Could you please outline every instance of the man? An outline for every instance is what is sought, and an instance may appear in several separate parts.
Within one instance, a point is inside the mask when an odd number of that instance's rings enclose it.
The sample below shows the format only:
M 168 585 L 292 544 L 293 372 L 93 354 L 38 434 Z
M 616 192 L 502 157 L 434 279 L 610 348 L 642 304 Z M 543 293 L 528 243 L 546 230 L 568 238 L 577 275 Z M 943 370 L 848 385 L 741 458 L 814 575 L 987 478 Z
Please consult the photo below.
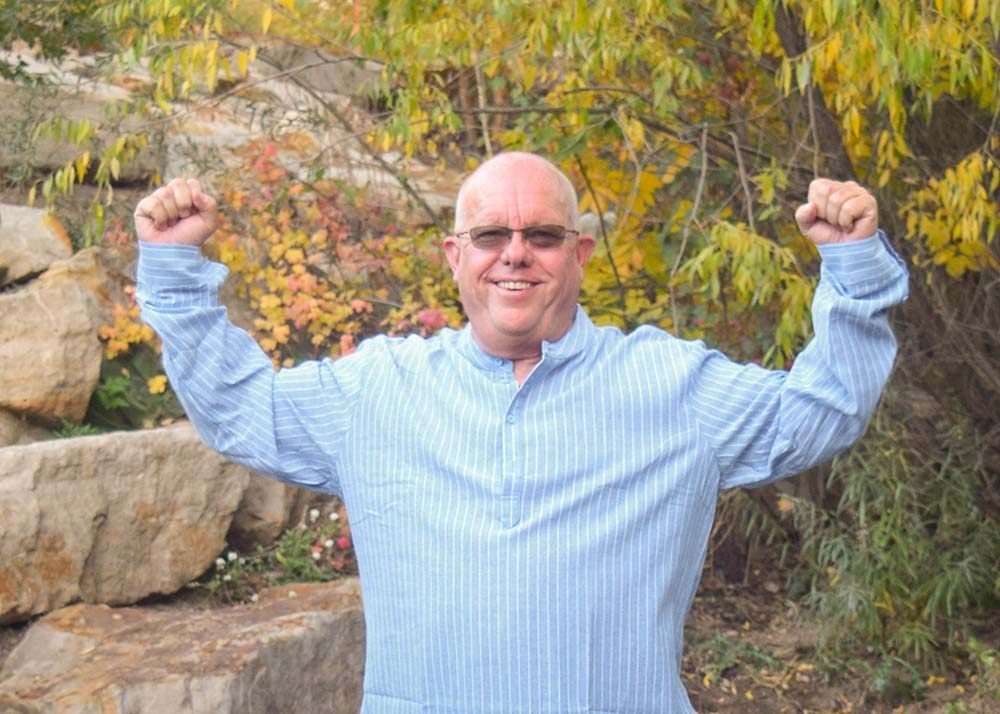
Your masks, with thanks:
M 625 337 L 616 329 L 595 327 L 575 302 L 595 238 L 579 232 L 576 197 L 568 180 L 552 164 L 534 155 L 512 152 L 487 161 L 464 183 L 457 202 L 455 232 L 443 242 L 470 324 L 428 339 L 375 337 L 344 359 L 313 362 L 277 372 L 251 338 L 229 324 L 214 295 L 226 269 L 201 259 L 198 248 L 212 230 L 216 206 L 195 181 L 175 181 L 138 204 L 135 221 L 141 244 L 138 292 L 144 317 L 163 336 L 165 365 L 172 383 L 203 438 L 226 456 L 294 483 L 343 495 L 349 511 L 363 585 L 367 630 L 364 713 L 643 712 L 693 712 L 679 677 L 684 619 L 696 589 L 719 488 L 760 484 L 830 458 L 862 434 L 891 366 L 896 346 L 884 313 L 906 295 L 906 272 L 877 229 L 876 201 L 856 184 L 816 180 L 795 218 L 806 235 L 820 246 L 823 260 L 813 311 L 816 336 L 787 373 L 733 364 L 717 352 L 646 326 Z

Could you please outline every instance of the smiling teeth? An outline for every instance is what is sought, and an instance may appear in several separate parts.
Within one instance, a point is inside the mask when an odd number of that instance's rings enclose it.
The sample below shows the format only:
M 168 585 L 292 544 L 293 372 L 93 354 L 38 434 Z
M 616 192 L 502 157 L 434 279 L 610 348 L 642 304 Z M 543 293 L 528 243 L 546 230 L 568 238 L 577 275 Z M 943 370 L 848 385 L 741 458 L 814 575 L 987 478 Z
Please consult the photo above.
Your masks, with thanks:
M 531 287 L 531 283 L 518 281 L 498 281 L 497 285 L 503 288 L 513 290 L 522 290 Z

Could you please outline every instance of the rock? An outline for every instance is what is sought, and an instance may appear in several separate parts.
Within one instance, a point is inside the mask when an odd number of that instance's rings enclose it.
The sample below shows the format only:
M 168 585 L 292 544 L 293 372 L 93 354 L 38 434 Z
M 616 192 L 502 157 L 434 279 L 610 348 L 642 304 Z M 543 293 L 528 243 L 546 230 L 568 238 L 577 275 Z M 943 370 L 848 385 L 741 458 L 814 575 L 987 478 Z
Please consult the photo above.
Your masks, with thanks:
M 282 483 L 258 474 L 252 474 L 236 513 L 227 538 L 228 543 L 244 552 L 252 551 L 257 545 L 269 546 L 286 530 L 305 522 L 309 510 L 316 507 L 325 517 L 339 506 L 340 502 L 337 498 Z
M 204 572 L 225 546 L 225 537 L 250 475 L 246 469 L 228 462 L 202 445 L 193 428 L 187 423 L 161 429 L 57 440 L 0 448 L 0 623 L 17 622 L 74 602 L 129 604 L 151 595 L 173 593 Z
M 127 97 L 126 93 L 117 88 L 84 82 L 75 77 L 76 86 L 49 84 L 38 88 L 0 82 L 0 93 L 5 99 L 0 105 L 0 126 L 4 126 L 5 149 L 0 155 L 0 169 L 22 170 L 29 168 L 41 173 L 58 170 L 88 150 L 98 159 L 115 137 L 143 130 L 143 118 L 137 114 L 114 119 L 108 112 L 113 103 Z M 31 141 L 31 132 L 37 124 L 54 116 L 60 116 L 76 122 L 86 121 L 98 128 L 96 147 L 88 143 L 80 145 L 68 138 L 43 137 L 36 142 Z M 154 140 L 149 146 L 138 150 L 135 157 L 121 162 L 121 169 L 116 181 L 128 183 L 147 180 L 161 169 L 158 142 Z M 70 76 L 58 76 L 57 80 L 72 81 Z M 82 91 L 79 86 L 88 86 L 91 91 Z
M 54 263 L 41 277 L 20 289 L 0 294 L 0 313 L 5 317 L 0 323 L 0 408 L 37 417 L 54 423 L 61 419 L 79 421 L 85 413 L 92 393 L 98 382 L 102 351 L 97 332 L 101 319 L 98 297 L 86 286 L 84 274 L 93 267 L 85 255 Z
M 47 438 L 49 431 L 42 427 L 32 423 L 22 415 L 17 415 L 0 408 L 0 447 L 9 445 L 29 443 Z
M 55 261 L 68 258 L 72 253 L 72 247 L 66 232 L 54 217 L 50 217 L 44 210 L 0 203 L 0 286 L 11 284 L 44 271 Z
M 143 714 L 308 712 L 318 714 L 355 714 L 360 708 L 364 658 L 364 626 L 357 580 L 353 578 L 332 583 L 286 586 L 263 592 L 259 604 L 196 612 L 154 608 L 113 609 L 106 606 L 76 605 L 48 615 L 33 626 L 0 671 L 0 710 L 44 714 L 81 714 L 95 712 L 124 712 Z
M 164 177 L 170 177 L 195 175 L 201 177 L 224 170 L 237 170 L 243 165 L 243 157 L 239 155 L 240 149 L 250 142 L 255 136 L 246 126 L 219 112 L 209 114 L 205 111 L 195 110 L 183 119 L 176 130 L 167 135 L 164 142 Z
M 321 50 L 302 46 L 271 44 L 262 47 L 252 68 L 252 74 L 268 77 L 294 72 L 296 81 L 316 92 L 358 98 L 364 101 L 379 88 L 382 66 L 378 63 L 337 56 Z

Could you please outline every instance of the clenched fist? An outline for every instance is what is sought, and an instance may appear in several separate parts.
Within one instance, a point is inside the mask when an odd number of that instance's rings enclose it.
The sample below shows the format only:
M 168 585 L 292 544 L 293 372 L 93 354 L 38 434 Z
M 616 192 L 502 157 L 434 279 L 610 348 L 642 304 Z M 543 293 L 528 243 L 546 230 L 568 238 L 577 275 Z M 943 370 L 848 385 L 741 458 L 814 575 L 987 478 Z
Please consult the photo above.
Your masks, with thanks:
M 869 192 L 853 181 L 839 182 L 821 178 L 810 182 L 807 201 L 796 210 L 795 219 L 803 235 L 818 245 L 847 242 L 866 238 L 875 234 L 878 227 L 877 202 Z
M 134 213 L 135 227 L 139 240 L 148 242 L 182 244 L 200 246 L 209 238 L 216 226 L 217 203 L 214 198 L 203 192 L 201 185 L 196 179 L 175 179 L 165 186 L 160 188 L 139 202 Z

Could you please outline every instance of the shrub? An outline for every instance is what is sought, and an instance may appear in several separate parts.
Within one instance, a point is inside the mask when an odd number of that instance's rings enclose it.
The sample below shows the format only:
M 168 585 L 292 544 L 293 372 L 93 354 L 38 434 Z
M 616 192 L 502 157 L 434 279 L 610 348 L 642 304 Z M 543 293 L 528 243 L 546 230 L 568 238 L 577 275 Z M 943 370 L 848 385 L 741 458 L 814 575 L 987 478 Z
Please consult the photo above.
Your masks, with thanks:
M 807 598 L 822 622 L 821 647 L 843 652 L 867 645 L 882 653 L 885 662 L 910 662 L 924 666 L 942 666 L 948 656 L 964 650 L 970 634 L 1000 599 L 1000 527 L 988 511 L 988 475 L 983 464 L 981 439 L 959 407 L 947 413 L 935 407 L 914 411 L 912 398 L 906 414 L 898 395 L 890 395 L 863 441 L 834 462 L 828 485 L 842 493 L 837 505 L 828 510 L 803 499 L 794 502 L 795 523 L 802 535 L 803 575 L 810 589 Z

